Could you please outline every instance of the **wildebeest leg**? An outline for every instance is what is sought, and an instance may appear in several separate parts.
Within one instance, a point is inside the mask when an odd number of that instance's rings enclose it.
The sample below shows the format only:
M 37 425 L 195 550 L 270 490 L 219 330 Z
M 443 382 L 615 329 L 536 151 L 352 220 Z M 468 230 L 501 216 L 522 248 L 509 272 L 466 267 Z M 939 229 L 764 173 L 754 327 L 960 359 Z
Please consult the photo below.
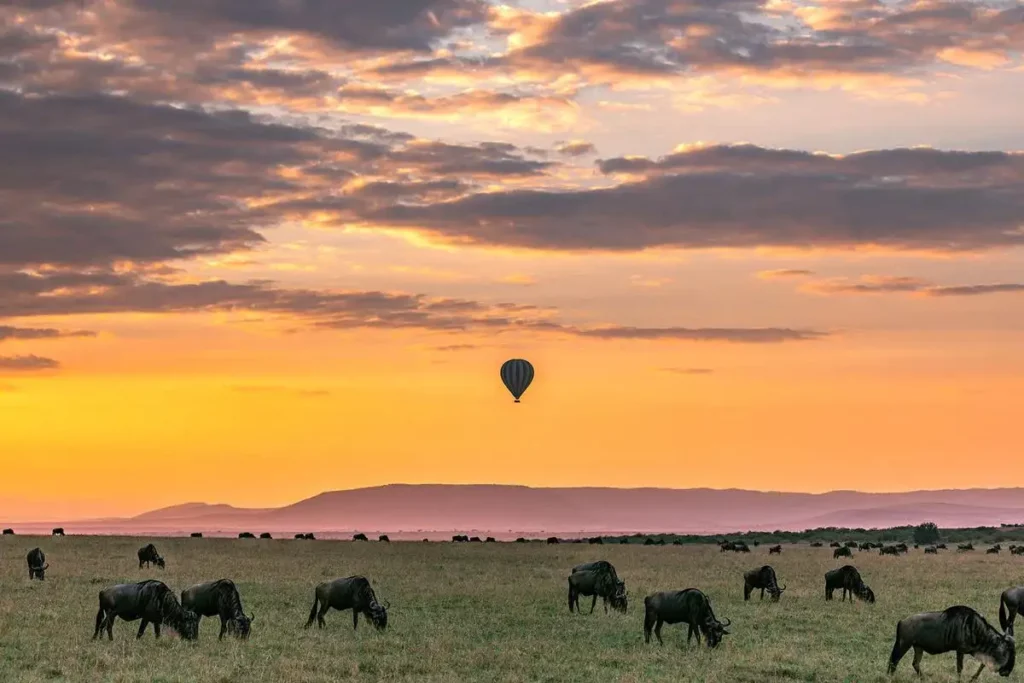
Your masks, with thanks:
M 654 620 L 653 615 L 650 611 L 645 611 L 644 627 L 644 631 L 645 643 L 650 643 L 651 630 L 654 624 Z
M 160 628 L 160 624 L 159 622 L 155 622 L 154 621 L 153 626 L 155 633 L 155 638 L 159 639 L 161 632 Z
M 692 637 L 696 632 L 696 627 L 692 624 L 688 624 L 687 645 L 691 642 Z M 698 636 L 698 645 L 699 643 L 699 634 Z
M 329 602 L 323 602 L 317 616 L 318 628 L 323 628 L 326 626 L 324 617 L 327 612 L 330 608 Z
M 763 600 L 765 594 L 765 590 L 762 586 L 760 594 L 760 599 Z
M 899 632 L 899 626 L 897 626 L 897 632 L 888 667 L 888 673 L 893 675 L 899 662 L 909 649 L 901 640 Z
M 957 672 L 958 680 L 961 676 L 963 667 L 964 653 L 960 651 L 956 651 L 956 656 Z
M 977 679 L 980 675 L 980 673 L 984 670 L 985 666 L 986 665 L 982 664 L 979 667 L 978 671 L 974 674 L 970 680 L 973 681 Z
M 918 675 L 923 675 L 920 668 L 920 664 L 923 654 L 923 649 L 918 646 L 914 646 L 914 657 L 912 665 L 915 671 Z M 958 657 L 958 663 L 962 663 L 962 658 Z
M 137 639 L 141 639 L 143 635 L 149 622 L 144 618 L 143 618 L 141 622 L 140 627 L 137 634 Z
M 218 640 L 222 640 L 224 635 L 227 628 L 227 619 L 223 616 L 221 616 L 221 628 Z
M 116 616 L 115 612 L 112 610 L 107 613 L 106 620 L 105 624 L 109 640 L 112 641 L 113 640 L 112 633 L 112 627 Z
M 572 614 L 574 607 L 574 590 L 570 580 L 568 591 L 568 602 L 569 610 Z
M 95 628 L 93 639 L 95 640 L 100 635 L 104 620 L 106 615 L 102 606 L 100 606 L 96 617 Z
M 597 594 L 595 593 L 593 597 L 592 604 L 591 608 L 589 613 L 592 614 L 596 605 Z
M 655 635 L 657 638 L 660 645 L 663 645 L 663 641 L 660 634 L 663 623 L 662 619 L 659 618 L 656 623 L 654 630 Z
M 744 600 L 747 601 L 749 600 L 751 592 L 753 590 L 751 586 L 745 584 L 744 589 Z
M 358 616 L 359 612 L 354 608 L 353 609 L 353 625 L 354 631 L 357 627 L 358 621 Z

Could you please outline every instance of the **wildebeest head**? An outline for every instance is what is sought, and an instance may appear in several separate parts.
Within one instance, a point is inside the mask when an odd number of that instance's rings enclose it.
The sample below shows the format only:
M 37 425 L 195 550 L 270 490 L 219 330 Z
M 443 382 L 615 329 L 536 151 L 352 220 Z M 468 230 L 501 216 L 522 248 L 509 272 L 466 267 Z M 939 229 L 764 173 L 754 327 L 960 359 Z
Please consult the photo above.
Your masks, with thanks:
M 1015 665 L 1015 644 L 1014 637 L 1008 633 L 1000 635 L 987 654 L 977 653 L 973 656 L 1003 677 L 1009 676 Z
M 383 605 L 375 600 L 369 606 L 371 622 L 377 630 L 382 631 L 386 629 L 388 620 L 387 611 L 389 604 Z
M 251 631 L 251 625 L 254 620 L 254 614 L 247 616 L 242 613 L 238 616 L 228 622 L 228 632 L 243 640 L 248 639 Z
M 166 564 L 164 558 L 160 556 L 158 556 L 155 561 L 155 562 L 161 569 L 165 569 Z
M 45 580 L 45 572 L 49 565 L 46 563 L 41 567 L 40 567 L 35 570 L 37 575 L 40 580 Z
M 626 614 L 628 601 L 624 580 L 617 580 L 614 593 L 610 596 L 609 601 L 612 608 Z
M 861 599 L 870 604 L 875 604 L 875 596 L 871 588 L 866 585 L 862 585 L 858 594 Z
M 727 619 L 725 624 L 712 617 L 705 625 L 705 636 L 708 648 L 714 648 L 719 645 L 724 635 L 730 634 L 726 627 L 731 624 L 731 620 Z
M 773 591 L 773 589 L 769 589 L 771 596 L 772 601 L 778 601 L 780 598 L 782 593 L 786 590 L 786 586 L 778 587 L 777 585 Z
M 181 621 L 179 631 L 179 635 L 186 640 L 196 640 L 198 636 L 199 620 L 200 618 L 197 613 L 189 609 L 182 609 Z

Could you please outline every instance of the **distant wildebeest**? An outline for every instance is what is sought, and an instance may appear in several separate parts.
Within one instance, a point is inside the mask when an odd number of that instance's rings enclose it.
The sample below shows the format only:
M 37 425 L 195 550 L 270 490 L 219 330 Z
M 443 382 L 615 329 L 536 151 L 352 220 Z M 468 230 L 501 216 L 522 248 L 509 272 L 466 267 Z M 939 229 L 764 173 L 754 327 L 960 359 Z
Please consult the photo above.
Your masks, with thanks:
M 964 655 L 971 655 L 982 663 L 972 680 L 976 679 L 987 665 L 1004 677 L 1012 672 L 1015 661 L 1015 648 L 1013 636 L 999 632 L 974 610 L 965 606 L 954 606 L 940 612 L 926 612 L 910 616 L 898 622 L 896 636 L 887 671 L 893 674 L 898 663 L 910 648 L 914 647 L 913 669 L 921 675 L 920 662 L 924 652 L 933 655 L 955 651 L 958 678 L 962 672 Z
M 759 568 L 748 571 L 744 573 L 744 600 L 749 600 L 752 591 L 759 588 L 761 592 L 760 597 L 764 598 L 765 590 L 768 590 L 772 601 L 778 601 L 786 587 L 779 588 L 776 577 L 775 570 L 769 565 L 765 565 Z
M 776 545 L 769 548 L 769 555 L 772 554 L 781 554 L 782 549 L 782 545 Z
M 997 547 L 991 547 L 987 549 L 986 550 L 986 554 L 999 554 L 1001 548 Z
M 627 609 L 627 595 L 624 581 L 620 580 L 613 565 L 606 561 L 602 560 L 574 566 L 568 580 L 568 598 L 570 613 L 574 609 L 579 612 L 579 596 L 593 596 L 590 614 L 594 610 L 598 596 L 602 598 L 606 614 L 610 602 L 613 609 L 625 613 Z
M 858 543 L 855 541 L 849 541 L 844 543 L 844 546 L 852 549 L 858 547 Z
M 272 534 L 268 532 L 264 532 L 260 534 L 260 539 L 272 539 Z
M 200 532 L 194 532 L 190 534 L 191 539 L 192 538 L 203 538 L 203 534 Z
M 751 543 L 756 547 L 758 547 L 760 545 L 760 541 L 756 540 L 755 540 Z
M 973 551 L 974 549 L 972 542 L 965 544 L 959 544 L 957 548 L 958 552 Z
M 478 543 L 482 542 L 482 539 L 478 536 L 473 536 L 468 540 L 472 543 Z
M 829 544 L 831 548 L 837 548 L 842 547 L 840 543 L 835 541 L 834 541 Z
M 1024 546 L 1018 546 L 1011 549 L 1011 554 L 1016 555 L 1024 555 Z
M 946 544 L 942 543 L 941 543 L 934 546 L 938 549 L 947 549 L 947 548 Z
M 527 539 L 524 537 L 519 537 L 514 541 L 517 543 L 527 543 Z
M 644 542 L 645 547 L 646 546 L 655 545 L 655 542 L 653 538 L 647 537 Z
M 386 535 L 380 535 L 378 539 L 379 542 L 390 542 L 388 535 L 384 534 Z
M 869 542 L 864 542 L 858 545 L 859 552 L 860 551 L 868 551 L 872 549 L 872 544 Z
M 316 540 L 315 534 L 311 532 L 305 534 L 305 539 L 310 540 Z
M 298 534 L 294 534 L 294 539 L 305 539 L 306 537 L 304 533 L 296 533 Z
M 242 532 L 238 534 L 238 538 L 241 539 L 255 539 L 256 537 L 253 533 L 249 532 Z
M 137 554 L 139 562 L 139 569 L 143 568 L 144 563 L 148 568 L 152 562 L 162 569 L 165 569 L 165 560 L 158 553 L 154 545 L 151 543 L 138 550 Z
M 470 537 L 463 535 L 455 535 L 451 537 L 453 543 L 462 542 L 468 542 Z
M 896 548 L 898 553 L 907 553 L 909 552 L 908 547 L 906 543 L 900 543 L 895 545 Z
M 883 546 L 879 551 L 879 555 L 889 555 L 898 556 L 900 550 L 895 546 Z
M 647 596 L 644 601 L 645 609 L 644 630 L 645 642 L 650 643 L 651 630 L 662 645 L 661 630 L 663 624 L 687 623 L 689 627 L 687 637 L 687 644 L 695 634 L 699 646 L 702 633 L 709 648 L 715 648 L 721 641 L 723 636 L 729 634 L 727 627 L 731 624 L 731 619 L 722 624 L 715 616 L 709 600 L 700 590 L 693 588 L 683 590 L 659 592 Z
M 331 607 L 337 610 L 353 609 L 353 629 L 357 628 L 360 612 L 379 630 L 384 630 L 387 625 L 387 607 L 379 602 L 368 580 L 362 576 L 351 576 L 319 584 L 316 588 L 314 602 L 305 628 L 309 628 L 316 619 L 320 629 L 325 627 L 324 616 Z
M 363 533 L 357 533 L 353 535 L 353 541 L 368 541 L 368 537 Z
M 2 532 L 2 535 L 15 535 L 15 533 L 13 529 L 9 528 L 5 528 Z
M 196 613 L 200 621 L 202 617 L 220 616 L 221 628 L 218 640 L 222 640 L 226 631 L 241 639 L 248 639 L 254 615 L 246 616 L 243 610 L 239 594 L 235 585 L 229 578 L 194 585 L 181 592 L 181 603 L 183 607 Z
M 938 549 L 934 546 L 927 546 L 924 550 L 924 554 L 938 554 Z
M 29 551 L 27 555 L 27 559 L 29 579 L 37 578 L 42 581 L 45 580 L 45 572 L 48 568 L 48 564 L 45 560 L 45 555 L 41 549 L 37 547 Z
M 1016 587 L 1005 590 L 1000 597 L 999 617 L 1000 625 L 1004 632 L 1012 636 L 1014 635 L 1014 623 L 1016 616 L 1024 611 L 1024 587 Z
M 486 543 L 495 543 L 496 541 L 495 537 L 493 537 L 488 536 L 485 540 Z
M 588 539 L 588 543 L 593 544 L 603 544 L 603 539 L 600 537 L 591 537 Z
M 160 626 L 165 623 L 175 630 L 183 639 L 193 640 L 197 637 L 199 616 L 193 611 L 183 608 L 174 593 L 162 582 L 155 580 L 148 580 L 137 583 L 115 585 L 99 592 L 99 608 L 96 618 L 94 639 L 98 638 L 105 627 L 109 639 L 113 641 L 112 628 L 115 618 L 119 617 L 126 621 L 142 620 L 136 638 L 141 638 L 148 624 L 152 621 L 156 638 L 160 638 Z
M 560 540 L 556 537 L 548 537 L 546 543 L 549 544 L 558 544 Z
M 733 542 L 728 541 L 724 541 L 719 544 L 720 552 L 730 551 L 734 550 L 735 546 Z
M 871 604 L 875 602 L 874 592 L 863 582 L 857 569 L 851 565 L 844 565 L 843 567 L 829 571 L 825 573 L 825 598 L 828 602 L 833 599 L 833 591 L 839 589 L 843 590 L 841 600 L 845 601 L 848 592 L 852 604 L 854 596 Z
M 811 547 L 816 547 L 814 548 L 823 547 L 823 543 L 819 541 L 815 541 L 810 544 Z
M 63 528 L 54 528 L 51 532 L 53 536 L 64 536 L 65 532 Z
M 852 557 L 852 552 L 849 548 L 843 547 L 837 547 L 833 552 L 834 559 L 841 557 Z

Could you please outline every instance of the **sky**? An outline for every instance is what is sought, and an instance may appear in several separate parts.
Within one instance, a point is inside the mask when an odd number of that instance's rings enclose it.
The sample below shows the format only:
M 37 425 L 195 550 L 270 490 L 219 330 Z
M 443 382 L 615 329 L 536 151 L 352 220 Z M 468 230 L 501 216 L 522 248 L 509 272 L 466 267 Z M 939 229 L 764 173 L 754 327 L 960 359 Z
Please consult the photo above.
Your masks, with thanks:
M 189 500 L 272 507 L 330 490 L 403 482 L 887 491 L 1016 485 L 1024 475 L 1019 445 L 1024 367 L 1024 8 L 1019 2 L 792 0 L 394 0 L 0 0 L 0 519 L 120 516 Z M 498 378 L 502 361 L 522 357 L 534 363 L 535 381 L 516 405 Z

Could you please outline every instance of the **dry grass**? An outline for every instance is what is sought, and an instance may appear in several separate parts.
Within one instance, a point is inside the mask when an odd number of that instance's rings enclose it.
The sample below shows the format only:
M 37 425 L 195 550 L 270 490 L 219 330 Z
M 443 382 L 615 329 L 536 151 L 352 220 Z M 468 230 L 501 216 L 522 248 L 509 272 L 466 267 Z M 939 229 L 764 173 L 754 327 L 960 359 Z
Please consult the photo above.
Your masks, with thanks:
M 999 592 L 1021 581 L 1021 559 L 976 553 L 926 556 L 919 550 L 898 558 L 856 552 L 852 561 L 879 598 L 875 606 L 823 602 L 823 572 L 839 565 L 828 548 L 785 546 L 783 554 L 769 559 L 764 545 L 748 555 L 720 552 L 712 546 L 665 547 L 515 544 L 369 543 L 325 541 L 68 537 L 15 537 L 0 538 L 0 681 L 75 681 L 237 683 L 254 681 L 313 682 L 340 680 L 477 681 L 882 681 L 897 619 L 911 613 L 964 603 L 977 609 L 996 626 Z M 156 642 L 151 629 L 141 641 L 134 639 L 138 623 L 115 622 L 114 642 L 91 640 L 99 590 L 107 585 L 157 577 L 177 592 L 194 583 L 228 576 L 238 584 L 245 608 L 256 615 L 250 642 L 217 641 L 218 620 L 204 618 L 199 643 L 184 643 L 171 634 Z M 717 615 L 733 619 L 732 633 L 717 651 L 685 645 L 685 627 L 665 626 L 665 647 L 642 642 L 643 596 L 653 591 L 697 587 L 709 595 Z M 389 629 L 381 635 L 362 624 L 354 634 L 349 613 L 328 612 L 326 630 L 303 629 L 318 581 L 359 573 L 368 576 L 380 597 L 392 601 Z M 566 577 L 572 565 L 599 557 L 612 561 L 627 584 L 631 601 L 628 614 L 604 614 L 600 602 L 594 614 L 571 615 L 567 610 Z M 779 604 L 742 601 L 742 571 L 770 562 L 788 589 Z M 923 667 L 930 681 L 955 681 L 954 654 L 925 658 Z M 39 544 L 51 565 L 45 583 L 28 581 L 25 554 Z M 136 550 L 151 539 L 168 561 L 167 570 L 137 569 Z M 897 679 L 912 680 L 909 655 L 901 664 Z

